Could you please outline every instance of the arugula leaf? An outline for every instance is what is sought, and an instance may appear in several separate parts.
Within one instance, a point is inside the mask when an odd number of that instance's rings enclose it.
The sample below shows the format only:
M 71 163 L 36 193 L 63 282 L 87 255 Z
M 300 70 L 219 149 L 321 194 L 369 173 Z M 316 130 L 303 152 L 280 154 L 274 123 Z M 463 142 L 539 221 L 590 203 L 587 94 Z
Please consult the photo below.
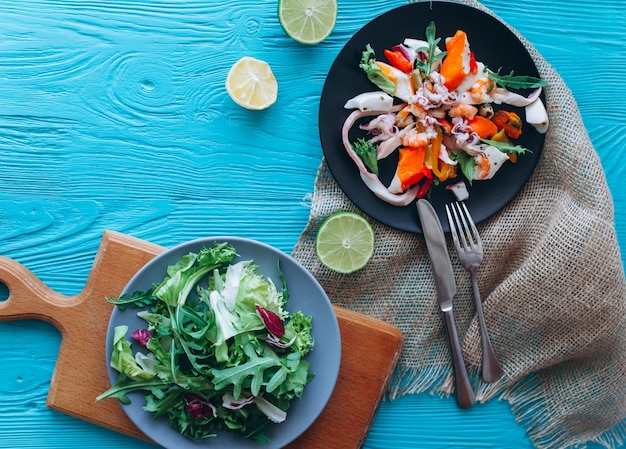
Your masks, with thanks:
M 500 67 L 496 73 L 486 67 L 483 70 L 491 80 L 500 86 L 507 89 L 512 88 L 522 89 L 527 88 L 535 88 L 548 86 L 548 83 L 542 79 L 530 76 L 515 76 L 513 70 L 507 75 L 501 75 L 500 73 L 502 68 Z
M 128 393 L 135 391 L 151 391 L 160 389 L 164 386 L 163 382 L 159 379 L 156 378 L 151 380 L 129 383 L 126 375 L 120 374 L 115 384 L 107 391 L 96 397 L 96 402 L 108 398 L 115 398 L 124 404 L 130 404 L 131 400 L 127 396 Z
M 431 21 L 425 31 L 425 36 L 428 43 L 428 47 L 424 47 L 417 49 L 418 53 L 423 52 L 426 56 L 425 60 L 418 56 L 415 63 L 415 67 L 419 69 L 427 78 L 431 73 L 432 65 L 436 62 L 444 58 L 447 52 L 443 51 L 439 53 L 435 53 L 442 38 L 436 38 L 436 26 L 433 20 Z
M 363 51 L 359 67 L 364 70 L 369 80 L 389 95 L 393 96 L 395 92 L 395 85 L 380 69 L 375 63 L 375 53 L 370 44 L 366 44 L 366 51 Z
M 151 289 L 145 292 L 139 291 L 124 294 L 119 297 L 107 297 L 106 300 L 115 305 L 121 310 L 125 310 L 129 308 L 141 308 L 152 307 L 158 299 L 153 294 L 153 290 Z
M 177 406 L 183 399 L 184 390 L 181 388 L 170 388 L 168 389 L 161 389 L 152 394 L 146 395 L 146 406 L 144 406 L 144 410 L 155 413 L 154 419 L 157 419 L 168 412 L 166 411 Z
M 528 152 L 532 153 L 532 151 L 526 148 L 519 145 L 514 145 L 508 142 L 502 141 L 497 141 L 486 139 L 479 139 L 484 143 L 488 145 L 492 146 L 503 152 L 512 152 L 522 154 Z
M 475 158 L 463 151 L 450 151 L 450 155 L 451 159 L 457 161 L 460 167 L 463 174 L 471 185 L 473 180 L 476 164 Z
M 358 138 L 356 142 L 352 146 L 356 154 L 361 158 L 363 162 L 371 173 L 378 174 L 379 170 L 378 169 L 377 148 L 372 142 L 367 140 L 363 138 Z
M 157 392 L 146 396 L 146 405 L 143 410 L 155 413 L 155 419 L 166 414 L 167 414 L 170 425 L 188 438 L 196 440 L 212 438 L 217 436 L 216 431 L 220 429 L 219 421 L 211 414 L 202 414 L 196 418 L 191 417 L 187 407 L 187 403 L 186 399 L 190 394 L 182 388 L 174 387 L 167 390 Z
M 286 279 L 280 265 L 280 258 L 277 262 L 277 268 L 282 285 L 281 293 L 282 295 L 282 304 L 283 308 L 285 307 L 288 301 L 289 296 L 289 292 Z
M 286 397 L 290 399 L 301 397 L 307 383 L 313 379 L 314 375 L 309 372 L 310 363 L 305 360 L 299 360 L 299 363 L 295 367 L 288 375 L 285 381 L 280 386 L 279 394 L 283 397 Z
M 222 390 L 227 386 L 232 385 L 234 398 L 239 400 L 243 387 L 249 384 L 250 390 L 253 396 L 258 396 L 263 382 L 264 371 L 272 367 L 280 367 L 280 362 L 278 356 L 267 347 L 262 356 L 258 355 L 251 345 L 244 345 L 244 352 L 248 355 L 249 361 L 230 368 L 220 369 L 215 369 L 212 371 L 213 377 L 213 381 L 216 390 Z

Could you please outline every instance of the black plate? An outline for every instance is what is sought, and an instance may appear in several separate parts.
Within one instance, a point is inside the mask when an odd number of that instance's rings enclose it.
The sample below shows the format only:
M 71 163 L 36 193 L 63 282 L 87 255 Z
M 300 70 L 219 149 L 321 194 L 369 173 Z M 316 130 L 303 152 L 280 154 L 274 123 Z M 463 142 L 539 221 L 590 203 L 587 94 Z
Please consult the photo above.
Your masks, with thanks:
M 444 47 L 443 41 L 460 29 L 466 32 L 476 59 L 495 71 L 502 66 L 502 72 L 507 74 L 513 69 L 517 75 L 539 76 L 533 60 L 519 39 L 500 21 L 484 12 L 465 5 L 440 1 L 410 4 L 394 9 L 372 20 L 354 35 L 340 52 L 331 67 L 322 90 L 319 114 L 320 137 L 324 155 L 331 172 L 344 192 L 360 209 L 371 217 L 387 225 L 404 231 L 422 233 L 418 215 L 414 202 L 407 206 L 394 206 L 379 199 L 362 182 L 358 169 L 343 147 L 341 133 L 344 121 L 352 111 L 343 107 L 347 100 L 363 92 L 379 90 L 358 66 L 362 53 L 368 42 L 382 60 L 383 50 L 402 42 L 407 37 L 423 39 L 426 27 L 431 20 L 436 23 L 437 37 L 441 37 L 440 48 Z M 476 222 L 484 221 L 505 207 L 518 193 L 530 177 L 539 159 L 545 137 L 525 123 L 523 135 L 515 142 L 533 151 L 519 156 L 516 164 L 507 162 L 491 180 L 473 182 L 471 186 L 467 183 L 470 196 L 466 203 Z M 441 220 L 444 231 L 449 231 L 444 205 L 454 200 L 453 194 L 444 186 L 465 178 L 459 176 L 431 189 L 430 199 Z M 391 156 L 380 162 L 381 180 L 387 185 L 394 173 L 397 160 Z M 516 108 L 506 105 L 506 109 L 516 111 L 525 122 L 524 108 Z M 528 96 L 530 90 L 519 93 Z M 355 125 L 353 131 L 358 131 Z

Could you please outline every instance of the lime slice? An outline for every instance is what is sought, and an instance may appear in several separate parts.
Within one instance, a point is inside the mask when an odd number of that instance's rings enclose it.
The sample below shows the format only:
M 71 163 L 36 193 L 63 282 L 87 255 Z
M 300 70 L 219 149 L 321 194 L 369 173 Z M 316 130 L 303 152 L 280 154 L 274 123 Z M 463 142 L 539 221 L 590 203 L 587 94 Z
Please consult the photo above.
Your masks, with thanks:
M 264 61 L 246 56 L 235 63 L 230 69 L 227 76 L 225 84 L 228 93 L 235 103 L 247 109 L 256 110 L 264 109 L 274 104 L 277 98 L 278 87 L 276 79 L 268 63 Z
M 294 40 L 303 44 L 316 44 L 322 41 L 331 34 L 336 22 L 337 12 L 337 0 L 279 0 L 278 7 L 278 19 L 286 34 Z
M 374 232 L 370 224 L 360 215 L 350 212 L 338 212 L 327 218 L 321 225 L 317 232 L 315 244 L 316 253 L 321 263 L 328 268 L 339 273 L 352 273 L 364 267 L 373 255 L 374 249 Z

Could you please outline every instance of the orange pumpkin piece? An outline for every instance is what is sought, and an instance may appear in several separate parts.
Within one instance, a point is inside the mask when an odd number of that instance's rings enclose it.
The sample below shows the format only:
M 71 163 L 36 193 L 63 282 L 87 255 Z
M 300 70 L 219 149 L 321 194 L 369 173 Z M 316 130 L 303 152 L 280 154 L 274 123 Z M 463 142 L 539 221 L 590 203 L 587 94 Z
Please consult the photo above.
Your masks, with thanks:
M 472 119 L 467 121 L 472 130 L 477 133 L 480 138 L 487 139 L 492 137 L 498 132 L 498 128 L 496 124 L 491 120 L 481 116 L 477 115 Z
M 424 177 L 429 170 L 424 164 L 426 147 L 404 147 L 399 150 L 399 160 L 397 168 L 397 174 L 401 184 L 401 189 L 404 191 L 416 184 Z
M 492 120 L 500 130 L 504 130 L 507 136 L 511 138 L 515 139 L 519 138 L 522 133 L 522 129 L 523 125 L 522 121 L 518 114 L 514 112 L 510 111 L 498 110 L 494 115 Z
M 461 30 L 457 30 L 454 36 L 447 39 L 445 43 L 447 52 L 440 69 L 440 74 L 445 78 L 444 85 L 451 91 L 457 88 L 471 71 L 470 63 L 471 59 L 469 44 L 466 33 Z

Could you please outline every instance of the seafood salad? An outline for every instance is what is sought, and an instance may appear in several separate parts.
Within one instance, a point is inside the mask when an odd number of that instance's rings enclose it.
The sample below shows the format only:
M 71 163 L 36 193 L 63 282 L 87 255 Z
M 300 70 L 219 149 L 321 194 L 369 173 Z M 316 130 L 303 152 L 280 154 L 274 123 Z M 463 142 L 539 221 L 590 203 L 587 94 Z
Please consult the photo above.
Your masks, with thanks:
M 393 205 L 404 206 L 428 194 L 432 186 L 451 180 L 460 180 L 447 186 L 461 200 L 467 196 L 464 179 L 469 182 L 491 179 L 505 162 L 515 162 L 518 157 L 529 150 L 515 143 L 523 132 L 524 121 L 513 109 L 524 108 L 525 123 L 545 134 L 548 127 L 548 116 L 540 97 L 545 81 L 535 77 L 501 73 L 490 69 L 477 59 L 471 50 L 467 34 L 461 29 L 445 40 L 445 51 L 439 47 L 435 24 L 431 22 L 426 29 L 425 40 L 409 38 L 383 52 L 386 62 L 377 59 L 374 50 L 367 44 L 359 65 L 369 79 L 379 90 L 362 93 L 348 100 L 344 107 L 353 110 L 342 127 L 342 139 L 345 149 L 358 168 L 363 182 L 379 198 Z M 398 161 L 395 173 L 389 185 L 383 184 L 378 175 L 378 162 L 397 152 Z M 366 136 L 350 141 L 350 130 L 357 124 Z M 533 89 L 526 97 L 509 89 Z

